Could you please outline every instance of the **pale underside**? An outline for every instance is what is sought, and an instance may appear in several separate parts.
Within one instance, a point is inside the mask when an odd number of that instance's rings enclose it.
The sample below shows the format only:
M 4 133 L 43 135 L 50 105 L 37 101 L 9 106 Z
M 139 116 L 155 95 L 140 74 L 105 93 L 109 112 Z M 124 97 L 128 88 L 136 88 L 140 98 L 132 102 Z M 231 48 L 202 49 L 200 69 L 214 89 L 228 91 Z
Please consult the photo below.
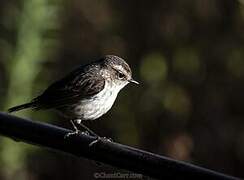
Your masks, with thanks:
M 106 81 L 105 85 L 103 90 L 97 94 L 89 98 L 81 100 L 78 104 L 74 104 L 73 106 L 65 107 L 61 108 L 60 110 L 65 116 L 70 118 L 73 119 L 90 120 L 94 120 L 100 117 L 109 111 L 114 103 L 117 96 L 119 92 L 128 82 L 119 84 Z

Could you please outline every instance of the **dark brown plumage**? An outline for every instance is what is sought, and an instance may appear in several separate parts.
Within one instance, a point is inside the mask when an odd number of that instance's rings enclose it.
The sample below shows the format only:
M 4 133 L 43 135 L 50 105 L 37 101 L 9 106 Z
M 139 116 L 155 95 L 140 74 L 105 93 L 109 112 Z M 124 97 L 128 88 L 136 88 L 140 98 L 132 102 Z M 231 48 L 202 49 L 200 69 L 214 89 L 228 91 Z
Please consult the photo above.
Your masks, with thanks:
M 109 70 L 111 76 L 115 76 L 118 74 L 117 70 L 112 69 L 117 66 L 121 66 L 126 72 L 119 72 L 124 74 L 126 78 L 131 78 L 131 70 L 127 63 L 123 59 L 116 56 L 111 55 L 107 55 L 99 60 L 89 64 L 80 67 L 71 72 L 65 77 L 49 86 L 41 95 L 35 98 L 30 102 L 25 104 L 13 107 L 8 110 L 10 112 L 21 110 L 27 108 L 31 108 L 36 110 L 43 109 L 57 109 L 76 104 L 82 99 L 86 99 L 91 97 L 102 91 L 105 85 L 105 77 L 102 73 L 104 68 Z
M 133 80 L 131 70 L 129 66 L 122 58 L 111 55 L 107 55 L 99 60 L 76 69 L 60 80 L 51 85 L 39 96 L 33 99 L 31 102 L 11 108 L 7 111 L 12 112 L 28 108 L 31 108 L 36 110 L 43 109 L 55 109 L 57 110 L 70 119 L 75 131 L 72 133 L 67 134 L 67 136 L 80 132 L 74 123 L 78 123 L 90 133 L 98 137 L 95 133 L 81 123 L 82 120 L 93 120 L 99 118 L 111 108 L 120 90 L 130 82 L 137 83 L 137 82 Z

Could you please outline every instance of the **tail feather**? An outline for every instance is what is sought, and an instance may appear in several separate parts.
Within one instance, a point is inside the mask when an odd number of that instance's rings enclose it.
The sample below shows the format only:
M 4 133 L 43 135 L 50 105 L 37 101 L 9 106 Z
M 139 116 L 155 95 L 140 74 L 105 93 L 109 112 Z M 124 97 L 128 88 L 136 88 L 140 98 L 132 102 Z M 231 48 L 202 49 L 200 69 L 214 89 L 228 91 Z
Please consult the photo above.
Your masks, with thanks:
M 33 102 L 29 102 L 31 103 L 26 103 L 21 105 L 15 106 L 11 108 L 8 109 L 8 111 L 9 113 L 21 110 L 28 108 L 32 108 L 35 107 L 35 103 Z

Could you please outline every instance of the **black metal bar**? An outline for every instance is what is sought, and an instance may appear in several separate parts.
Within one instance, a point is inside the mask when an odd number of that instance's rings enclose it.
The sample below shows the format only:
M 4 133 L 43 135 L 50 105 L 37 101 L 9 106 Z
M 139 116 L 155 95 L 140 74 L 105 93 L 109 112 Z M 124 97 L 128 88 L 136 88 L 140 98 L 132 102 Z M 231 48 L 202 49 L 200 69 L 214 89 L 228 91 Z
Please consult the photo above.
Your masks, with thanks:
M 233 180 L 238 178 L 233 177 L 210 170 L 190 164 L 168 158 L 134 148 L 124 145 L 112 142 L 102 140 L 90 147 L 89 144 L 95 140 L 95 138 L 85 135 L 70 136 L 67 140 L 63 137 L 71 130 L 69 130 L 45 123 L 37 122 L 21 118 L 4 113 L 0 113 L 0 134 L 25 142 L 42 146 L 72 154 L 79 157 L 82 157 L 108 164 L 134 172 L 158 179 L 168 179 L 166 178 L 175 179 L 226 179 Z

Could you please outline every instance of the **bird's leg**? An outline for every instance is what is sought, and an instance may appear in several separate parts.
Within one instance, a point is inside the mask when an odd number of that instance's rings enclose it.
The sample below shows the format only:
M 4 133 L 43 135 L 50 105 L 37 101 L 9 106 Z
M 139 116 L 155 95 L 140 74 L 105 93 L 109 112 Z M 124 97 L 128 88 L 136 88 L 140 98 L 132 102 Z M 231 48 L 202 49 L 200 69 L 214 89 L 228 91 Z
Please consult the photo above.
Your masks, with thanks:
M 74 120 L 70 120 L 71 123 L 74 129 L 74 131 L 66 134 L 64 138 L 67 138 L 72 135 L 76 135 L 80 132 L 78 128 L 76 127 L 74 122 L 72 121 Z
M 83 124 L 81 119 L 76 119 L 75 122 L 76 123 L 82 127 L 88 132 L 95 137 L 97 138 L 89 144 L 89 147 L 93 146 L 93 145 L 102 140 L 106 140 L 107 141 L 112 142 L 112 139 L 104 137 L 101 137 L 98 135 L 93 131 Z
M 65 139 L 66 138 L 72 135 L 76 135 L 80 133 L 80 131 L 75 124 L 76 123 L 86 130 L 86 132 L 82 132 L 82 133 L 88 135 L 86 134 L 90 134 L 94 136 L 95 137 L 97 138 L 89 144 L 90 147 L 97 143 L 98 142 L 102 140 L 106 140 L 107 141 L 112 142 L 112 139 L 111 138 L 101 137 L 99 136 L 93 131 L 83 124 L 81 119 L 77 119 L 75 120 L 70 120 L 71 123 L 74 129 L 74 131 L 69 133 L 65 135 Z
M 98 138 L 99 136 L 93 131 L 83 124 L 81 119 L 76 119 L 75 122 L 76 123 L 86 130 L 87 132 L 93 136 Z

